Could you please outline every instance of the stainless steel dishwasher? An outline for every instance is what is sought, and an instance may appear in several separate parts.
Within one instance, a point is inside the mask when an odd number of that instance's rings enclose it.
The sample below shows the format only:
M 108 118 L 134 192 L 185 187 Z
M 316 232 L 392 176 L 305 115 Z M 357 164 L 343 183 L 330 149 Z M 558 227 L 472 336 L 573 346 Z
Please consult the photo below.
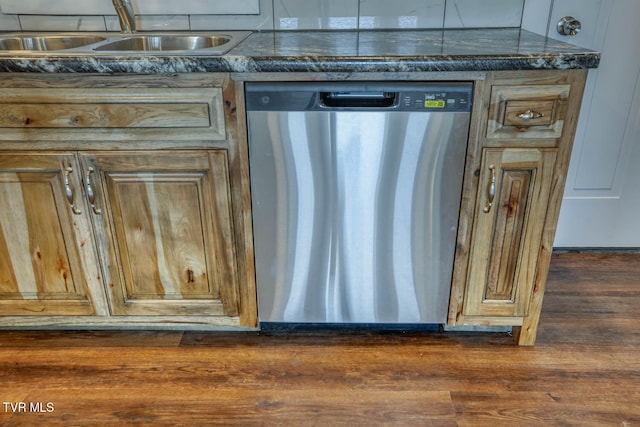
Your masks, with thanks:
M 472 83 L 305 82 L 301 83 L 246 83 L 246 96 L 259 319 L 261 323 L 324 324 L 363 324 L 381 328 L 383 324 L 436 324 L 446 322 L 472 98 Z

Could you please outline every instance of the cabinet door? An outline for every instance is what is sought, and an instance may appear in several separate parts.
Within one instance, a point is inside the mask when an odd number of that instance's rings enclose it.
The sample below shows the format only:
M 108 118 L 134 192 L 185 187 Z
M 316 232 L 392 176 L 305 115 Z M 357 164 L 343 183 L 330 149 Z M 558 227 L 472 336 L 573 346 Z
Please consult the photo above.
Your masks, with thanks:
M 79 169 L 74 156 L 70 154 L 0 154 L 0 316 L 41 315 L 88 315 L 94 312 L 87 290 L 87 285 L 76 244 L 76 234 L 74 227 L 77 215 L 81 215 L 83 208 L 77 206 L 82 196 L 78 177 Z
M 92 215 L 97 232 L 98 245 L 106 275 L 112 315 L 214 315 L 236 316 L 238 312 L 238 296 L 230 198 L 227 154 L 225 150 L 216 151 L 99 153 L 82 156 L 85 172 L 88 198 L 94 202 Z
M 483 150 L 482 166 L 470 258 L 468 282 L 463 311 L 464 315 L 499 316 L 510 316 L 519 317 L 528 315 L 529 302 L 535 278 L 538 253 L 543 231 L 556 154 L 556 149 L 496 149 Z

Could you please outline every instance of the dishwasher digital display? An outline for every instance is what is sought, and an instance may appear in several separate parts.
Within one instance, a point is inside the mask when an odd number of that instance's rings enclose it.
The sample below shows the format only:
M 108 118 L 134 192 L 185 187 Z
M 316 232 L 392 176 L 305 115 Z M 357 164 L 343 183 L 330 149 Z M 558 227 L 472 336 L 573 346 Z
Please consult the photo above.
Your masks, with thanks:
M 446 103 L 445 100 L 425 100 L 424 103 L 424 107 L 427 108 L 445 108 Z

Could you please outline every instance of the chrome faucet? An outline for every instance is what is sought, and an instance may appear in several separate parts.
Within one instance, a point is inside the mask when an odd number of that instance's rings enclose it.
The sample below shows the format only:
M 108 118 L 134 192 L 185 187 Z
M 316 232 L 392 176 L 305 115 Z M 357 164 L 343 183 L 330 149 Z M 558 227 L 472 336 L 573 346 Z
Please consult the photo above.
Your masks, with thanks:
M 118 16 L 121 29 L 122 33 L 126 33 L 128 34 L 136 32 L 135 16 L 131 2 L 131 0 L 112 0 L 116 12 Z

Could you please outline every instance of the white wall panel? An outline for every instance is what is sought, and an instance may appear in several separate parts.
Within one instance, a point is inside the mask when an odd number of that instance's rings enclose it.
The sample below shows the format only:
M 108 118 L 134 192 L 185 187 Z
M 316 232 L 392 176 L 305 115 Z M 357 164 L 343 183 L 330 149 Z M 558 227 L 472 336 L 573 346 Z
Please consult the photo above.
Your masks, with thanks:
M 274 0 L 274 23 L 275 29 L 282 30 L 342 30 L 357 29 L 358 25 L 358 20 L 359 0 L 353 0 Z
M 18 31 L 21 29 L 19 20 L 17 15 L 8 15 L 0 14 L 0 31 Z
M 25 14 L 48 15 L 94 15 L 115 14 L 111 0 L 0 0 L 0 7 L 3 13 L 10 14 Z
M 522 19 L 524 0 L 446 0 L 445 23 L 445 28 L 488 27 L 520 27 Z
M 182 15 L 193 14 L 260 14 L 259 0 L 133 0 L 135 11 L 140 14 L 154 14 L 165 15 L 178 14 Z M 0 0 L 0 7 L 3 13 L 16 14 L 61 15 L 100 15 L 115 14 L 111 0 Z
M 44 21 L 40 16 L 30 15 L 25 15 L 20 18 L 22 31 L 105 31 L 105 20 L 103 16 L 49 16 Z
M 445 0 L 398 0 L 391 2 L 387 0 L 360 0 L 359 21 L 359 29 L 404 29 L 427 28 L 442 28 L 444 19 Z

